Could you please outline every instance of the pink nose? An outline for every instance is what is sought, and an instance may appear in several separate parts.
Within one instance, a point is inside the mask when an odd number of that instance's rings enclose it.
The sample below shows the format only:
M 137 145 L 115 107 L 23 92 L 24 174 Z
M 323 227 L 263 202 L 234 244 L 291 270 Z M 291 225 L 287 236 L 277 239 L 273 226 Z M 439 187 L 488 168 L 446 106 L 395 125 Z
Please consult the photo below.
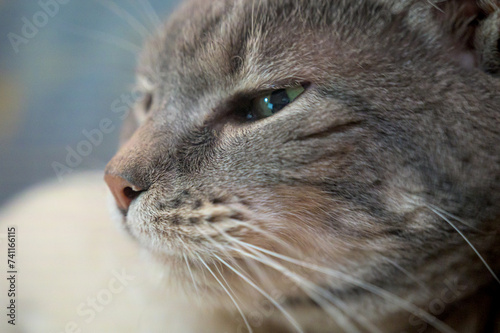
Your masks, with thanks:
M 111 191 L 114 197 L 118 207 L 122 210 L 126 212 L 129 208 L 133 200 L 137 198 L 144 190 L 132 184 L 122 177 L 111 174 L 105 174 L 104 179 Z

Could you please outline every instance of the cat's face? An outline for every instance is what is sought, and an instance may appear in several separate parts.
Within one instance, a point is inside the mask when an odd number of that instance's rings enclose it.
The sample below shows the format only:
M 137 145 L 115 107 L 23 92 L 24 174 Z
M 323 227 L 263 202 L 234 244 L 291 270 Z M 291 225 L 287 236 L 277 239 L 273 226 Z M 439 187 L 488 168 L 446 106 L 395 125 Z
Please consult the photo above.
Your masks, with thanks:
M 122 212 L 124 225 L 139 243 L 176 267 L 182 279 L 188 279 L 188 265 L 199 284 L 213 291 L 222 291 L 208 271 L 223 276 L 241 298 L 264 298 L 238 272 L 266 291 L 279 289 L 284 303 L 302 304 L 311 298 L 303 284 L 300 288 L 275 286 L 279 279 L 298 286 L 301 278 L 330 292 L 348 305 L 370 299 L 376 304 L 391 304 L 384 297 L 374 296 L 367 284 L 423 304 L 428 300 L 420 286 L 439 291 L 446 278 L 469 280 L 471 290 L 492 277 L 454 227 L 460 228 L 495 269 L 499 268 L 497 247 L 500 188 L 500 81 L 480 68 L 486 65 L 468 43 L 457 43 L 451 29 L 445 29 L 441 15 L 427 0 L 388 5 L 387 1 L 260 1 L 194 1 L 184 6 L 147 47 L 140 64 L 140 82 L 146 96 L 130 116 L 123 146 L 107 167 L 107 178 Z M 493 73 L 496 65 L 494 58 L 488 69 Z

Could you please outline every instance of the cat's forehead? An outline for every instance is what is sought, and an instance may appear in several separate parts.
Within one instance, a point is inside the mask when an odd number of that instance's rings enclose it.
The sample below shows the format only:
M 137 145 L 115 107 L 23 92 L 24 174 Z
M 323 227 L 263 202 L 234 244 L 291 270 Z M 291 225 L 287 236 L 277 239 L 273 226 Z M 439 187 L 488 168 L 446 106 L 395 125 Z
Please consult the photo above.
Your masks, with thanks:
M 245 77 L 249 80 L 262 79 L 271 82 L 286 73 L 291 77 L 299 78 L 308 67 L 328 59 L 328 52 L 338 51 L 335 44 L 336 40 L 353 40 L 373 22 L 353 17 L 366 14 L 367 19 L 377 5 L 369 3 L 359 7 L 349 5 L 341 1 L 337 2 L 301 1 L 296 0 L 204 1 L 195 0 L 186 3 L 168 23 L 157 37 L 150 42 L 141 65 L 149 68 L 151 73 L 168 75 L 179 82 L 189 82 L 194 85 L 202 79 L 207 82 L 223 82 L 222 78 L 233 78 L 242 72 L 247 75 L 239 76 L 237 82 L 242 83 Z M 258 78 L 247 74 L 253 72 L 259 72 Z M 235 83 L 229 80 L 228 84 Z
M 271 34 L 272 24 L 268 24 L 266 28 L 267 32 L 263 34 L 262 27 L 263 21 L 279 23 L 264 17 L 270 15 L 271 11 L 254 8 L 260 4 L 246 1 L 190 1 L 178 10 L 176 15 L 168 22 L 157 37 L 153 39 L 146 51 L 145 65 L 153 66 L 165 73 L 175 70 L 181 72 L 184 76 L 201 72 L 206 76 L 210 74 L 221 77 L 235 74 L 242 69 L 243 62 L 252 51 L 256 51 L 257 46 L 252 44 L 278 38 L 276 34 Z

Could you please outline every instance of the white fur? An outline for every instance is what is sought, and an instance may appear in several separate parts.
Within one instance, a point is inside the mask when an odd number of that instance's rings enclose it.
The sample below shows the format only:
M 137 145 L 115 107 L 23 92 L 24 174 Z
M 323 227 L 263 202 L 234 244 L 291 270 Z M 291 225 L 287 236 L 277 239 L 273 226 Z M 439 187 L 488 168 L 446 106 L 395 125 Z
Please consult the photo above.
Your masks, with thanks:
M 0 251 L 2 274 L 7 269 L 4 264 L 7 254 L 5 236 L 8 226 L 15 225 L 18 231 L 17 258 L 18 271 L 17 326 L 7 325 L 5 313 L 7 282 L 4 278 L 0 279 L 1 310 L 0 332 L 52 333 L 65 332 L 67 324 L 74 321 L 83 332 L 135 332 L 233 332 L 230 322 L 226 324 L 209 314 L 203 314 L 168 287 L 160 285 L 162 271 L 145 257 L 135 243 L 121 232 L 111 220 L 106 205 L 106 190 L 101 174 L 86 174 L 67 179 L 63 184 L 54 182 L 34 188 L 15 199 L 0 212 Z M 82 303 L 86 303 L 88 297 L 95 297 L 104 290 L 109 289 L 109 283 L 114 277 L 113 271 L 123 272 L 135 278 L 122 291 L 113 295 L 113 299 L 88 323 L 89 315 L 81 316 L 76 312 Z

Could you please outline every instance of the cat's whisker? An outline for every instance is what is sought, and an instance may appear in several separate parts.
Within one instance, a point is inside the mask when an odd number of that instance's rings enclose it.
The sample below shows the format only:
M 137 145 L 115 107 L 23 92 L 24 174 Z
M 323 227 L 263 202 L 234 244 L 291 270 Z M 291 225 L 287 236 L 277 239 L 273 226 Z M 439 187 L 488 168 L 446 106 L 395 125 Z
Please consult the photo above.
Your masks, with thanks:
M 280 304 L 265 291 L 254 283 L 254 282 L 250 281 L 252 280 L 234 268 L 216 254 L 212 254 L 223 264 L 232 271 L 236 274 L 251 286 L 274 305 L 285 317 L 291 324 L 295 329 L 298 333 L 305 333 L 295 319 L 290 315 L 288 311 L 285 310 L 281 304 Z
M 483 231 L 476 228 L 468 223 L 462 219 L 436 206 L 430 204 L 426 204 L 427 208 L 431 208 L 453 219 L 467 227 L 474 230 L 475 231 L 483 234 L 487 234 L 487 233 Z
M 262 270 L 258 265 L 256 265 L 254 261 L 248 260 L 248 258 L 244 256 L 243 258 L 247 264 L 247 265 L 251 267 L 256 274 L 260 281 L 267 286 L 270 286 L 271 288 L 275 288 L 275 285 L 269 278 Z M 247 227 L 254 230 L 259 232 L 262 236 L 268 236 L 271 238 L 276 238 L 276 240 L 279 240 L 277 237 L 273 237 L 261 229 L 248 223 L 243 222 L 238 220 L 230 220 L 238 225 L 242 226 Z M 208 225 L 212 228 L 219 233 L 229 241 L 230 241 L 230 236 L 223 230 L 212 225 Z M 280 243 L 287 244 L 281 240 Z
M 233 296 L 216 275 L 210 268 L 200 255 L 196 254 L 196 255 L 200 261 L 203 265 L 210 273 L 223 289 L 227 294 L 235 306 L 242 317 L 247 328 L 249 332 L 250 333 L 254 332 L 253 331 L 244 313 L 240 307 L 236 300 Z
M 342 307 L 340 304 L 341 302 L 332 298 L 328 291 L 303 278 L 296 274 L 291 272 L 283 266 L 265 256 L 255 256 L 237 248 L 232 249 L 278 271 L 292 280 L 296 283 L 298 287 L 320 306 L 323 310 L 329 314 L 331 318 L 336 320 L 338 324 L 348 332 L 359 332 L 359 330 L 348 321 L 344 320 L 344 313 L 340 312 L 335 306 Z M 332 304 L 326 303 L 323 299 L 329 300 Z M 368 324 L 366 327 L 371 328 Z M 371 332 L 379 332 L 378 330 L 374 331 Z
M 444 1 L 442 0 L 441 1 L 437 1 L 427 0 L 428 3 L 437 10 L 442 13 L 445 14 L 444 10 L 438 7 L 436 3 L 439 3 Z M 447 0 L 444 0 L 445 2 Z
M 159 17 L 149 1 L 147 0 L 139 0 L 139 4 L 140 3 L 143 10 L 149 18 L 154 29 L 160 29 L 158 28 L 162 26 L 162 23 Z
M 254 25 L 255 19 L 255 1 L 257 0 L 252 0 L 251 20 L 251 36 L 254 36 L 255 34 L 255 29 L 254 31 L 255 23 Z
M 423 289 L 428 294 L 432 293 L 431 292 L 428 287 L 424 284 L 418 279 L 414 276 L 407 270 L 392 260 L 387 258 L 386 261 L 395 267 L 404 274 L 410 279 Z
M 275 284 L 271 282 L 266 274 L 257 266 L 255 262 L 251 261 L 246 257 L 243 257 L 243 259 L 248 266 L 253 269 L 261 283 L 272 288 L 275 288 Z M 207 240 L 213 245 L 220 250 L 224 252 L 229 260 L 231 260 L 234 265 L 241 271 L 245 272 L 245 270 L 235 261 L 233 257 L 229 255 L 228 249 L 221 244 L 216 242 L 213 238 L 207 235 L 204 235 Z M 223 236 L 226 234 L 224 230 L 219 230 L 212 225 L 208 224 L 210 227 L 222 235 L 227 241 L 227 236 Z
M 250 260 L 247 256 L 243 256 L 243 259 L 248 267 L 248 269 L 254 273 L 255 273 L 256 277 L 262 286 L 265 286 L 272 289 L 276 289 L 276 285 L 275 284 L 263 270 L 254 260 Z
M 66 32 L 69 32 L 75 35 L 78 35 L 93 40 L 115 46 L 121 49 L 129 52 L 136 56 L 141 52 L 141 48 L 133 43 L 115 36 L 99 31 L 92 30 L 81 27 L 71 26 L 66 26 Z
M 203 281 L 202 285 L 205 284 L 206 286 L 208 280 L 206 275 L 205 272 L 204 266 L 202 264 L 194 254 L 195 254 L 195 250 L 191 252 L 191 257 L 193 261 L 193 265 L 196 267 L 197 271 L 202 273 L 203 277 Z
M 274 255 L 279 258 L 304 267 L 318 271 L 321 271 L 325 274 L 339 278 L 350 283 L 354 284 L 379 296 L 397 303 L 408 311 L 426 321 L 442 332 L 454 332 L 453 330 L 433 316 L 422 310 L 410 303 L 400 298 L 395 295 L 380 288 L 362 281 L 353 278 L 339 271 L 334 271 L 330 269 L 308 263 L 264 249 L 254 245 L 246 243 L 248 244 L 245 244 L 257 250 L 261 250 L 271 255 Z
M 279 254 L 251 244 L 246 244 L 258 251 L 263 252 L 272 256 L 297 265 L 343 280 L 370 292 L 375 295 L 392 302 L 398 305 L 409 312 L 425 321 L 441 332 L 448 333 L 455 333 L 455 331 L 447 325 L 435 317 L 419 308 L 413 304 L 379 287 L 357 279 L 342 272 L 319 266 L 292 258 L 284 255 Z
M 122 19 L 144 39 L 150 36 L 151 32 L 140 22 L 132 15 L 125 10 L 112 0 L 94 0 L 108 9 Z
M 220 250 L 226 259 L 230 261 L 236 267 L 242 271 L 246 272 L 245 271 L 239 264 L 235 259 L 229 252 L 227 248 L 221 244 L 215 241 L 211 236 L 206 233 L 203 232 L 199 227 L 195 227 L 197 233 L 201 235 L 214 246 L 219 250 Z M 212 252 L 209 252 L 208 255 L 212 255 Z M 213 227 L 209 225 L 212 229 Z
M 222 279 L 226 286 L 229 290 L 234 295 L 235 299 L 238 299 L 235 292 L 234 291 L 231 287 L 230 285 L 225 278 L 224 275 L 220 269 L 217 264 L 219 263 L 215 262 L 214 261 L 214 266 L 217 271 Z
M 247 271 L 241 267 L 234 257 L 230 254 L 228 248 L 221 244 L 217 242 L 209 235 L 205 233 L 200 232 L 200 228 L 195 227 L 200 234 L 207 240 L 217 249 L 222 252 L 225 258 L 231 262 L 234 266 L 236 270 L 236 268 L 241 272 L 243 272 L 248 275 Z M 228 288 L 232 290 L 228 283 L 224 277 L 224 276 L 217 266 L 216 267 L 217 262 L 215 262 L 214 265 L 218 270 L 220 275 L 224 280 Z M 250 262 L 247 257 L 242 257 L 248 265 L 251 266 Z M 211 251 L 208 254 L 208 256 L 213 255 Z M 212 225 L 208 224 L 212 229 L 214 229 Z M 262 280 L 262 278 L 258 273 L 258 277 Z M 236 294 L 233 293 L 236 298 Z M 270 285 L 274 286 L 273 284 Z M 255 265 L 255 263 L 252 264 Z
M 227 287 L 234 296 L 236 300 L 240 301 L 240 300 L 237 295 L 231 287 L 230 285 L 224 276 L 224 275 L 218 265 L 218 262 L 214 262 L 214 266 Z
M 262 229 L 255 225 L 250 223 L 239 220 L 231 219 L 231 223 L 232 222 L 236 224 L 250 229 L 269 239 L 270 241 L 274 242 L 278 245 L 279 245 L 288 250 L 292 253 L 299 255 L 300 253 L 298 250 L 291 245 L 275 235 L 274 234 Z
M 135 18 L 138 21 L 149 31 L 152 37 L 155 33 L 159 32 L 160 26 L 156 26 L 152 23 L 151 19 L 144 10 L 143 6 L 140 4 L 135 0 L 126 0 L 130 5 L 134 7 L 133 9 L 128 12 L 132 12 L 136 13 Z
M 491 274 L 496 281 L 500 284 L 500 280 L 493 270 L 483 257 L 479 252 L 469 240 L 462 232 L 459 228 L 458 228 L 443 214 L 431 207 L 431 206 L 427 205 L 428 208 L 445 221 L 460 235 L 475 253 L 482 262 L 487 269 Z
M 262 295 L 272 303 L 290 322 L 297 330 L 297 331 L 302 333 L 303 331 L 298 324 L 293 318 L 280 304 L 261 288 L 256 285 L 251 279 L 226 262 L 219 256 L 214 253 L 212 255 L 216 257 L 219 261 L 235 273 L 247 283 L 255 289 Z M 208 235 L 202 232 L 202 235 L 216 247 L 226 253 L 228 253 L 228 249 L 222 245 L 216 242 Z M 242 271 L 245 271 L 241 267 L 237 267 Z M 211 224 L 210 227 L 214 228 Z
M 198 271 L 201 271 L 203 275 L 205 282 L 206 280 L 205 273 L 203 269 L 199 269 L 202 268 L 203 267 L 198 267 L 195 260 L 197 258 L 193 255 L 194 251 L 185 243 L 181 236 L 176 239 L 181 243 L 183 248 L 182 253 L 183 260 L 186 265 L 191 278 L 196 295 L 197 295 L 196 300 L 198 304 L 201 304 L 201 299 L 198 287 L 198 283 L 197 283 L 192 270 L 191 265 L 187 257 L 186 252 L 188 253 L 193 260 L 193 263 L 198 269 Z
M 282 265 L 259 252 L 247 246 L 248 243 L 239 240 L 230 236 L 230 240 L 239 248 L 232 247 L 232 250 L 236 251 L 280 272 L 297 283 L 297 286 L 303 290 L 308 296 L 316 302 L 334 319 L 348 332 L 359 332 L 359 330 L 348 321 L 344 320 L 344 314 L 353 319 L 353 316 L 348 313 L 339 311 L 337 308 L 341 308 L 345 309 L 345 304 L 341 301 L 333 297 L 329 291 L 319 286 L 299 275 L 291 271 Z M 357 321 L 370 332 L 382 333 L 381 331 L 374 327 L 372 324 L 365 321 L 363 316 L 358 316 Z M 253 255 L 242 249 L 242 247 L 253 253 Z M 331 303 L 330 305 L 322 300 L 325 299 Z
M 197 297 L 198 302 L 200 299 L 200 293 L 198 287 L 198 283 L 197 283 L 191 268 L 191 266 L 189 262 L 185 253 L 183 253 L 183 258 L 185 262 L 191 278 Z
M 249 257 L 256 261 L 260 262 L 280 272 L 297 283 L 297 286 L 303 290 L 310 298 L 314 300 L 330 315 L 332 319 L 336 319 L 340 326 L 350 332 L 359 332 L 359 330 L 348 321 L 344 320 L 344 314 L 353 317 L 346 313 L 341 313 L 335 306 L 340 308 L 344 307 L 342 302 L 332 297 L 330 293 L 325 289 L 320 287 L 298 275 L 289 271 L 288 269 L 261 253 L 247 247 L 247 250 L 251 251 L 261 258 L 258 258 L 250 254 L 241 247 L 246 245 L 247 243 L 240 241 L 235 238 L 230 236 L 222 230 L 211 225 L 211 227 L 219 231 L 226 239 L 237 247 L 232 246 L 229 248 L 241 254 L 245 257 Z M 371 332 L 380 333 L 380 331 L 367 322 L 363 320 L 362 325 Z M 323 298 L 330 300 L 331 304 L 326 303 Z M 213 244 L 220 248 L 221 245 L 217 244 Z

